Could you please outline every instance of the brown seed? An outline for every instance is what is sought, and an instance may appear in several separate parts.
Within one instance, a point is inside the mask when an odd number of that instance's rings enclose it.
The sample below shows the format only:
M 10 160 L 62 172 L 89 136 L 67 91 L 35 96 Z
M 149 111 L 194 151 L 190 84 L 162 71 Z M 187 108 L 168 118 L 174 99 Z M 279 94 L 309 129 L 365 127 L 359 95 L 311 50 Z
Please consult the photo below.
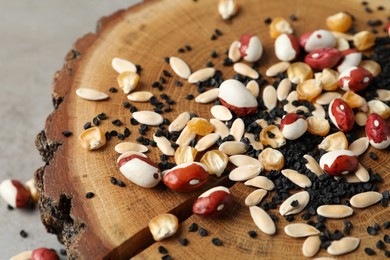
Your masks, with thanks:
M 146 111 L 146 110 L 144 111 L 138 111 L 133 113 L 133 118 L 137 120 L 139 123 L 144 124 L 151 126 L 157 126 L 163 123 L 163 117 L 159 114 L 155 112 L 151 111 Z
M 219 150 L 223 152 L 228 155 L 233 155 L 240 154 L 244 153 L 247 149 L 247 145 L 241 142 L 235 141 L 228 141 L 223 143 L 219 146 Z
M 229 135 L 230 134 L 230 130 L 229 129 L 224 123 L 217 119 L 210 119 L 210 123 L 214 126 L 214 132 L 219 134 L 220 135 L 222 139 Z
M 258 158 L 259 160 L 263 165 L 265 170 L 269 171 L 274 170 L 280 170 L 283 168 L 284 164 L 284 158 L 283 154 L 279 151 L 275 149 L 271 148 L 266 148 L 260 153 Z
M 273 190 L 275 186 L 273 182 L 271 180 L 264 176 L 257 176 L 253 178 L 246 181 L 244 184 L 248 186 L 252 186 L 258 188 L 264 189 L 269 191 Z
M 230 131 L 230 135 L 231 135 L 234 137 L 235 141 L 240 141 L 245 131 L 245 126 L 244 121 L 240 118 L 236 118 L 238 119 L 235 119 L 231 127 Z
M 279 84 L 277 90 L 277 98 L 280 102 L 281 101 L 285 99 L 286 99 L 289 94 L 291 90 L 291 82 L 288 78 L 284 78 Z
M 108 98 L 109 96 L 106 94 L 102 92 L 98 91 L 94 89 L 88 88 L 78 88 L 76 91 L 77 96 L 86 100 L 95 101 L 103 100 Z
M 187 145 L 188 146 L 181 146 L 177 148 L 174 155 L 175 163 L 178 165 L 191 162 L 194 162 L 196 156 L 198 152 L 197 149 Z
M 206 150 L 212 146 L 217 142 L 220 137 L 220 135 L 216 133 L 212 133 L 203 137 L 199 140 L 195 146 L 196 149 L 200 152 L 201 152 Z
M 148 148 L 145 146 L 137 143 L 131 142 L 124 142 L 117 144 L 114 149 L 117 153 L 122 154 L 131 151 L 139 152 L 144 153 L 148 151 Z
M 279 62 L 273 65 L 266 70 L 266 76 L 269 77 L 273 77 L 277 76 L 278 73 L 282 73 L 286 71 L 290 65 L 290 63 L 285 61 L 281 61 L 283 62 Z
M 260 88 L 256 80 L 252 80 L 247 83 L 246 88 L 251 92 L 253 96 L 257 98 L 258 97 L 260 92 Z
M 249 77 L 253 79 L 257 79 L 259 76 L 258 72 L 256 71 L 252 68 L 246 64 L 244 63 L 235 63 L 233 66 L 233 68 L 235 72 L 244 76 Z
M 298 214 L 298 213 L 302 212 L 309 202 L 310 200 L 310 195 L 307 191 L 304 191 L 296 193 L 285 200 L 281 205 L 279 209 L 279 213 L 283 216 L 288 215 Z M 291 204 L 294 201 L 298 201 L 298 203 L 299 203 L 297 207 L 292 207 Z
M 317 161 L 311 156 L 307 154 L 303 156 L 308 162 L 305 164 L 306 168 L 313 172 L 314 173 L 318 176 L 323 175 L 321 174 L 325 174 L 324 173 L 321 168 Z
M 270 111 L 277 106 L 277 94 L 275 89 L 273 86 L 269 85 L 270 86 L 266 86 L 263 91 L 263 102 L 265 107 Z
M 236 62 L 240 60 L 241 58 L 241 54 L 239 50 L 240 42 L 238 41 L 233 41 L 229 48 L 228 54 L 228 58 L 234 62 Z
M 369 142 L 367 137 L 362 137 L 356 140 L 349 146 L 349 150 L 353 152 L 356 156 L 358 156 L 364 153 L 367 149 L 369 145 Z
M 188 121 L 190 120 L 190 113 L 188 112 L 183 112 L 173 121 L 171 123 L 168 128 L 169 132 L 179 131 L 183 130 L 186 126 Z
M 206 152 L 202 157 L 200 161 L 200 162 L 207 166 L 209 174 L 214 174 L 218 177 L 220 177 L 224 171 L 228 163 L 228 156 L 224 153 L 218 150 L 213 150 Z
M 375 204 L 380 201 L 383 197 L 383 196 L 381 193 L 373 191 L 367 191 L 369 192 L 365 192 L 357 194 L 352 197 L 351 196 L 350 203 L 351 205 L 356 208 L 365 208 Z
M 227 121 L 231 119 L 232 119 L 233 116 L 229 109 L 222 105 L 214 105 L 211 109 L 210 111 L 213 116 L 214 117 L 219 120 L 223 121 Z
M 195 98 L 195 101 L 198 103 L 204 103 L 202 104 L 213 102 L 218 98 L 219 90 L 218 88 L 215 88 L 208 90 L 202 93 Z
M 311 180 L 305 175 L 298 172 L 294 170 L 290 169 L 285 169 L 281 171 L 282 174 L 292 182 L 302 188 L 310 187 L 312 184 Z
M 320 249 L 321 243 L 319 236 L 310 236 L 305 239 L 305 240 L 302 247 L 302 252 L 305 257 L 312 257 L 317 254 Z
M 177 57 L 170 57 L 169 62 L 172 69 L 178 76 L 184 79 L 188 79 L 190 77 L 191 73 L 190 67 L 188 65 L 185 61 Z
M 233 181 L 245 181 L 251 179 L 255 177 L 262 171 L 262 167 L 258 165 L 243 165 L 245 166 L 240 166 L 231 171 L 229 175 L 229 179 Z
M 342 239 L 338 240 L 332 241 L 330 245 L 327 249 L 327 252 L 332 255 L 341 255 L 354 251 L 358 247 L 360 243 L 360 239 L 359 238 L 351 237 L 343 237 Z
M 310 225 L 302 223 L 293 223 L 295 224 L 290 224 L 285 226 L 284 231 L 288 236 L 296 238 L 302 237 L 306 237 L 320 234 L 320 231 L 318 230 L 314 227 Z
M 190 83 L 194 83 L 201 82 L 205 81 L 214 76 L 215 72 L 215 69 L 213 68 L 204 68 L 194 72 L 189 76 L 188 81 Z
M 353 209 L 345 205 L 323 205 L 317 208 L 317 214 L 327 218 L 344 218 L 352 215 L 353 213 Z
M 139 102 L 148 102 L 153 95 L 154 94 L 148 91 L 136 91 L 138 92 L 134 92 L 128 95 L 127 97 L 130 101 Z
M 252 192 L 246 197 L 245 201 L 245 205 L 249 207 L 258 205 L 266 195 L 267 193 L 267 191 L 263 189 L 258 189 Z
M 253 207 L 249 207 L 250 213 L 253 220 L 257 227 L 264 233 L 268 235 L 272 235 L 276 233 L 276 227 L 272 219 L 264 210 L 259 207 L 255 206 L 251 206 Z
M 161 151 L 164 154 L 170 156 L 174 156 L 175 152 L 175 151 L 172 147 L 170 141 L 164 136 L 156 136 L 154 133 L 153 138 L 153 140 L 156 142 L 157 146 Z

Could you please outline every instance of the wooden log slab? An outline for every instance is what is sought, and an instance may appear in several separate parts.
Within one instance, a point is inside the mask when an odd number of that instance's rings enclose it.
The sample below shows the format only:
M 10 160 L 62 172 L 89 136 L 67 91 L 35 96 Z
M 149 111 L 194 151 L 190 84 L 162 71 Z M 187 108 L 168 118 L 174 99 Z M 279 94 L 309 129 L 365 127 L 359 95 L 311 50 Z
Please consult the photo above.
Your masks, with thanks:
M 117 74 L 111 67 L 112 57 L 124 58 L 142 66 L 139 90 L 151 90 L 158 98 L 161 93 L 166 93 L 176 101 L 172 112 L 163 115 L 171 120 L 184 111 L 190 111 L 202 117 L 210 118 L 209 105 L 200 105 L 184 98 L 189 93 L 197 95 L 196 86 L 183 81 L 184 87 L 175 87 L 174 82 L 178 77 L 167 78 L 163 92 L 151 87 L 153 81 L 158 81 L 163 70 L 172 71 L 162 58 L 169 56 L 178 56 L 187 61 L 193 70 L 203 68 L 208 61 L 213 61 L 215 68 L 223 71 L 225 79 L 233 77 L 232 67 L 222 67 L 225 52 L 232 41 L 237 39 L 244 33 L 253 32 L 262 39 L 265 50 L 258 69 L 264 76 L 266 68 L 276 62 L 273 52 L 273 41 L 269 36 L 268 27 L 263 21 L 268 17 L 289 17 L 293 14 L 298 17 L 298 21 L 290 21 L 297 34 L 324 27 L 326 17 L 339 11 L 347 11 L 355 16 L 355 27 L 358 31 L 367 28 L 366 20 L 379 18 L 386 22 L 390 6 L 388 2 L 378 0 L 368 1 L 374 13 L 366 13 L 358 0 L 336 0 L 320 1 L 298 0 L 271 1 L 261 0 L 239 0 L 241 10 L 235 19 L 225 22 L 218 16 L 216 0 L 152 0 L 115 13 L 99 20 L 96 33 L 88 34 L 78 40 L 66 57 L 63 68 L 55 74 L 53 85 L 53 103 L 56 110 L 47 118 L 45 129 L 38 135 L 36 143 L 46 164 L 35 173 L 40 195 L 39 206 L 43 222 L 49 232 L 56 234 L 66 245 L 69 259 L 155 259 L 161 258 L 157 248 L 163 244 L 175 259 L 215 259 L 223 257 L 227 259 L 261 259 L 302 258 L 301 247 L 303 240 L 288 238 L 282 230 L 287 223 L 283 218 L 279 218 L 276 236 L 267 236 L 258 231 L 259 237 L 254 240 L 247 235 L 247 230 L 257 230 L 244 203 L 245 197 L 252 189 L 240 183 L 233 184 L 225 177 L 211 178 L 201 190 L 191 193 L 175 193 L 161 186 L 153 189 L 142 189 L 123 178 L 116 165 L 117 154 L 113 147 L 121 141 L 114 138 L 102 149 L 91 152 L 84 150 L 77 141 L 85 122 L 91 121 L 98 114 L 104 112 L 110 118 L 101 121 L 100 127 L 105 131 L 116 130 L 121 133 L 126 126 L 133 132 L 127 140 L 134 141 L 138 136 L 138 127 L 130 124 L 131 113 L 121 105 L 127 98 L 121 91 L 109 94 L 109 88 L 117 85 L 116 80 Z M 206 219 L 193 215 L 191 211 L 192 203 L 201 192 L 216 185 L 230 186 L 235 200 L 232 210 L 222 218 Z M 364 210 L 357 210 L 350 219 L 355 225 L 351 234 L 362 239 L 359 249 L 353 253 L 354 258 L 369 259 L 362 249 L 369 247 L 374 248 L 376 241 L 383 237 L 367 235 L 366 227 L 390 219 L 390 209 L 376 205 Z M 155 243 L 148 229 L 148 220 L 163 212 L 172 212 L 180 218 L 181 228 L 175 236 L 160 243 Z M 390 151 L 375 151 L 379 158 L 376 162 L 370 159 L 367 152 L 360 157 L 363 165 L 381 174 L 384 181 L 380 186 L 380 191 L 390 188 Z M 83 100 L 76 96 L 75 90 L 80 87 L 90 87 L 107 93 L 110 97 L 107 101 L 93 102 Z M 209 231 L 210 236 L 201 239 L 197 233 L 188 233 L 188 227 L 194 221 Z M 149 158 L 159 163 L 160 152 L 155 148 L 150 147 Z M 341 220 L 326 221 L 330 228 L 342 230 L 343 225 Z M 126 187 L 122 188 L 109 183 L 111 175 L 125 182 Z M 214 237 L 219 237 L 225 244 L 221 247 L 216 247 L 209 241 Z M 187 237 L 191 242 L 184 248 L 177 242 L 180 237 Z M 153 108 L 149 103 L 136 104 L 138 110 L 149 110 Z M 217 27 L 224 33 L 215 40 L 210 39 Z M 176 50 L 190 44 L 193 50 L 180 53 Z M 124 125 L 118 127 L 111 124 L 113 119 L 120 119 Z M 74 134 L 67 138 L 60 134 L 67 129 Z M 212 49 L 220 55 L 215 60 L 210 57 Z M 95 197 L 86 200 L 86 192 L 93 192 Z M 375 11 L 379 5 L 385 5 L 385 11 Z M 326 252 L 322 250 L 319 256 L 327 256 Z M 148 134 L 149 139 L 154 132 L 153 128 Z M 382 257 L 384 252 L 377 252 Z M 340 258 L 352 257 L 348 255 Z

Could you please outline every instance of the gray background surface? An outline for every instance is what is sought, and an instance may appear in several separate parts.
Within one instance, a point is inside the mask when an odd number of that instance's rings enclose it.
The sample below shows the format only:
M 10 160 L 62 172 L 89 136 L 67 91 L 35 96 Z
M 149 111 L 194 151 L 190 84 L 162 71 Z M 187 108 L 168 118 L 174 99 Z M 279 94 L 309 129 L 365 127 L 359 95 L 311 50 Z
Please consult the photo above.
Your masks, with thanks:
M 141 0 L 26 0 L 0 0 L 0 130 L 0 181 L 9 178 L 17 179 L 24 182 L 33 177 L 34 171 L 43 164 L 34 144 L 36 134 L 43 129 L 45 119 L 52 110 L 51 97 L 51 84 L 54 72 L 62 67 L 63 59 L 76 39 L 88 32 L 95 30 L 96 22 L 101 16 L 109 15 L 115 11 L 129 6 Z M 58 250 L 64 247 L 58 243 L 55 236 L 47 234 L 40 220 L 38 209 L 32 210 L 7 210 L 7 204 L 0 198 L 0 259 L 8 259 L 19 252 L 40 247 L 48 247 Z M 28 238 L 23 238 L 18 234 L 23 228 L 28 234 Z

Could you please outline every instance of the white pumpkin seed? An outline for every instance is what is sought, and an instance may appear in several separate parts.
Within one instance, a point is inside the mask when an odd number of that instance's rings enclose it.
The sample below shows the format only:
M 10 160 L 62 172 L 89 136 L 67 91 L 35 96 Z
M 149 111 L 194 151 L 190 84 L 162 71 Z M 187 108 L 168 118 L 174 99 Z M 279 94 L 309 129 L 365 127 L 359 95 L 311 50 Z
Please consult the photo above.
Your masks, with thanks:
M 359 163 L 358 169 L 354 172 L 354 175 L 362 182 L 368 182 L 370 178 L 370 176 L 366 168 Z
M 160 149 L 162 153 L 169 156 L 173 156 L 175 155 L 175 151 L 172 147 L 170 141 L 164 136 L 156 136 L 154 133 L 153 138 L 153 139 L 156 143 L 158 148 Z
M 287 78 L 285 78 L 279 83 L 276 91 L 277 93 L 277 98 L 280 102 L 281 101 L 285 99 L 286 99 L 289 94 L 291 90 L 291 81 Z
M 196 134 L 190 130 L 188 126 L 186 126 L 182 131 L 177 140 L 176 143 L 177 144 L 180 146 L 186 146 L 190 144 L 192 140 L 196 137 Z
M 317 116 L 315 117 L 320 118 L 324 119 L 326 115 L 325 111 L 322 105 L 319 104 L 314 102 L 313 105 L 315 108 L 314 112 L 313 110 L 312 112 L 313 116 Z
M 349 150 L 353 152 L 356 156 L 358 156 L 364 153 L 367 149 L 369 145 L 369 141 L 367 137 L 362 137 L 356 140 L 349 146 Z
M 352 215 L 353 214 L 353 210 L 352 208 L 345 205 L 323 205 L 317 208 L 317 214 L 327 218 L 336 218 L 334 219 L 340 218 L 344 218 Z
M 348 183 L 358 183 L 363 182 L 354 174 L 346 174 L 348 175 L 343 175 L 342 178 Z M 337 181 L 339 179 L 337 178 L 341 178 L 336 176 L 334 177 Z
M 257 165 L 247 165 L 243 166 L 240 166 L 231 171 L 229 175 L 229 179 L 233 181 L 245 181 L 249 179 L 251 179 L 255 177 L 260 173 L 262 169 L 261 166 Z
M 252 192 L 246 197 L 245 201 L 245 205 L 249 207 L 258 205 L 266 195 L 267 193 L 267 191 L 263 189 L 258 189 Z
M 194 83 L 201 82 L 205 81 L 214 76 L 215 72 L 215 69 L 213 68 L 202 68 L 204 69 L 200 69 L 194 72 L 189 76 L 188 81 L 190 83 Z
M 320 105 L 329 105 L 334 99 L 339 98 L 342 96 L 339 92 L 325 92 L 316 98 L 315 102 Z
M 146 102 L 150 100 L 150 99 L 153 95 L 154 94 L 149 91 L 136 91 L 138 92 L 134 92 L 128 95 L 127 97 L 130 101 L 139 102 Z
M 33 257 L 32 256 L 33 251 L 29 250 L 28 251 L 24 251 L 10 258 L 9 260 L 29 260 Z
M 245 131 L 245 125 L 242 119 L 240 118 L 236 118 L 238 119 L 235 119 L 231 127 L 230 131 L 230 135 L 232 135 L 233 136 L 235 141 L 240 141 Z
M 213 102 L 218 98 L 219 90 L 218 88 L 214 88 L 209 90 L 208 90 L 200 94 L 195 98 L 195 102 L 204 104 L 208 103 Z
M 342 38 L 336 38 L 336 47 L 339 51 L 343 51 L 349 49 L 350 49 L 350 47 L 349 43 L 346 39 Z
M 272 235 L 276 233 L 276 227 L 272 219 L 264 210 L 259 207 L 255 206 L 251 206 L 253 207 L 249 207 L 250 213 L 253 220 L 257 227 L 264 233 L 270 235 Z
M 306 207 L 310 200 L 310 194 L 306 191 L 302 191 L 295 194 L 294 194 L 285 200 L 281 205 L 279 209 L 279 213 L 283 216 L 288 215 L 298 214 L 299 213 Z M 298 206 L 293 207 L 291 205 L 293 201 L 298 201 Z
M 200 161 L 200 162 L 207 166 L 209 174 L 214 174 L 218 177 L 220 177 L 224 171 L 228 163 L 228 156 L 224 153 L 218 150 L 213 150 L 206 152 L 202 157 Z
M 305 240 L 302 247 L 302 252 L 305 257 L 312 257 L 317 254 L 320 249 L 321 243 L 319 236 L 310 236 L 305 239 Z
M 219 134 L 220 135 L 222 139 L 229 135 L 230 134 L 230 130 L 229 129 L 224 123 L 217 119 L 210 119 L 210 123 L 214 126 L 214 132 Z
M 102 92 L 98 91 L 94 89 L 88 88 L 78 88 L 76 91 L 77 96 L 86 100 L 95 101 L 103 100 L 108 98 L 109 96 L 106 94 Z
M 263 189 L 270 191 L 274 189 L 275 185 L 274 184 L 271 180 L 264 176 L 257 176 L 245 182 L 244 184 L 248 186 L 251 186 Z
M 187 123 L 190 119 L 190 113 L 188 112 L 183 112 L 173 121 L 171 123 L 168 128 L 168 130 L 169 132 L 180 131 L 184 129 Z
M 213 116 L 217 119 L 223 121 L 227 121 L 233 118 L 232 114 L 229 109 L 222 105 L 215 105 L 211 107 L 210 111 Z
M 184 79 L 188 79 L 191 74 L 191 72 L 190 68 L 187 63 L 183 60 L 177 57 L 170 57 L 169 62 L 170 65 L 173 71 L 180 77 Z
M 320 234 L 320 231 L 318 230 L 314 227 L 310 225 L 302 223 L 292 223 L 294 224 L 289 224 L 285 226 L 284 231 L 288 236 L 296 238 L 302 237 L 306 237 Z
M 258 79 L 259 75 L 257 71 L 256 71 L 248 65 L 244 63 L 235 63 L 233 66 L 233 68 L 235 72 L 244 76 L 249 77 L 253 79 Z
M 338 240 L 332 241 L 330 245 L 327 249 L 327 252 L 332 255 L 341 255 L 354 251 L 358 247 L 360 243 L 360 239 L 359 238 L 351 237 L 343 237 L 342 239 Z
M 144 124 L 151 126 L 157 126 L 163 123 L 163 117 L 159 114 L 155 112 L 151 111 L 138 111 L 133 113 L 133 118 L 137 120 L 139 123 Z
M 228 58 L 234 62 L 236 62 L 240 60 L 241 58 L 241 54 L 239 50 L 240 42 L 238 41 L 233 41 L 229 48 L 228 54 Z
M 244 153 L 247 149 L 247 145 L 241 142 L 235 141 L 228 141 L 223 143 L 219 146 L 219 150 L 223 152 L 228 155 L 233 155 L 240 154 Z
M 390 101 L 390 90 L 384 89 L 378 89 L 376 90 L 377 98 L 378 99 L 384 102 Z
M 367 191 L 369 192 L 365 192 L 354 195 L 350 200 L 350 203 L 353 207 L 358 208 L 365 208 L 375 204 L 380 201 L 383 197 L 383 196 L 381 193 L 373 191 Z
M 116 72 L 120 74 L 126 71 L 130 71 L 136 73 L 137 71 L 137 69 L 135 65 L 131 62 L 127 60 L 120 58 L 113 58 L 112 61 L 112 67 Z
M 306 168 L 313 172 L 314 173 L 319 177 L 320 175 L 324 174 L 324 173 L 321 168 L 317 161 L 311 156 L 307 154 L 303 156 L 308 162 L 305 164 Z
M 204 151 L 211 147 L 212 146 L 217 142 L 220 137 L 220 135 L 216 133 L 212 133 L 203 137 L 199 140 L 195 146 L 195 150 L 196 148 L 199 152 Z
M 124 142 L 117 144 L 114 149 L 117 153 L 122 154 L 126 152 L 132 151 L 144 153 L 148 151 L 148 148 L 145 146 L 137 143 L 131 142 Z
M 275 88 L 273 86 L 269 85 L 270 86 L 266 86 L 263 91 L 263 102 L 265 107 L 270 111 L 277 106 L 277 96 Z
M 229 162 L 230 162 L 234 165 L 238 167 L 248 165 L 255 165 L 263 167 L 260 161 L 247 155 L 234 155 L 229 157 Z
M 259 96 L 260 90 L 259 84 L 258 84 L 256 80 L 252 80 L 247 83 L 246 88 L 251 92 L 253 96 L 257 98 Z
M 355 115 L 355 121 L 357 124 L 357 125 L 361 126 L 365 126 L 368 118 L 367 114 L 361 111 L 358 111 Z
M 277 76 L 278 73 L 282 73 L 286 71 L 290 65 L 290 63 L 285 61 L 281 61 L 283 62 L 279 62 L 273 65 L 266 70 L 266 76 L 269 77 L 273 77 Z
M 253 148 L 257 150 L 262 150 L 264 149 L 263 145 L 260 141 L 256 141 L 255 138 L 254 134 L 250 133 L 246 133 L 245 132 L 244 137 L 248 138 L 249 142 L 250 140 L 250 146 L 251 144 Z
M 296 171 L 291 169 L 285 169 L 281 171 L 282 174 L 292 182 L 302 188 L 309 187 L 313 184 L 312 183 L 310 179 L 307 176 Z

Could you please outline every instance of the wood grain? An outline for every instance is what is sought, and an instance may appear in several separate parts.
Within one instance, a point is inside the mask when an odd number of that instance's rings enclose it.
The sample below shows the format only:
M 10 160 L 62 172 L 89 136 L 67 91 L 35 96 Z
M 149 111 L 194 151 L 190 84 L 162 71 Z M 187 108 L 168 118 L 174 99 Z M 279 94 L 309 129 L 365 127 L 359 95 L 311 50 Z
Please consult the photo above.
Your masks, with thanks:
M 225 176 L 220 179 L 212 178 L 199 192 L 186 194 L 172 192 L 160 186 L 154 189 L 145 190 L 126 181 L 127 188 L 114 187 L 109 181 L 110 175 L 124 180 L 116 166 L 116 153 L 113 148 L 120 140 L 112 139 L 104 149 L 88 153 L 78 144 L 77 137 L 83 130 L 83 124 L 104 111 L 109 117 L 100 127 L 105 131 L 116 129 L 122 132 L 126 125 L 132 132 L 128 140 L 135 141 L 138 129 L 128 124 L 132 114 L 121 106 L 127 97 L 122 93 L 110 94 L 109 100 L 98 102 L 83 101 L 74 94 L 77 87 L 91 87 L 107 93 L 109 88 L 116 85 L 116 72 L 111 69 L 111 58 L 123 57 L 143 66 L 139 90 L 148 89 L 158 96 L 162 93 L 150 87 L 159 77 L 164 69 L 171 70 L 162 57 L 177 56 L 187 60 L 193 70 L 201 68 L 210 60 L 224 72 L 224 78 L 229 78 L 234 74 L 231 67 L 222 67 L 223 54 L 233 40 L 238 39 L 242 33 L 252 32 L 260 36 L 265 47 L 265 53 L 261 60 L 259 70 L 264 74 L 267 67 L 276 61 L 273 52 L 273 43 L 268 34 L 268 28 L 262 21 L 268 17 L 288 17 L 293 13 L 300 19 L 292 24 L 298 35 L 319 28 L 325 28 L 325 18 L 338 11 L 345 10 L 356 16 L 355 27 L 359 30 L 364 29 L 367 19 L 384 18 L 389 14 L 387 5 L 386 11 L 366 14 L 358 1 L 313 1 L 301 0 L 269 1 L 245 0 L 239 1 L 242 8 L 236 18 L 227 22 L 221 20 L 216 10 L 217 1 L 157 0 L 143 3 L 99 20 L 96 34 L 88 34 L 77 41 L 66 57 L 63 68 L 55 74 L 53 86 L 53 102 L 56 109 L 47 119 L 45 129 L 38 135 L 37 146 L 47 164 L 35 172 L 41 197 L 40 202 L 42 220 L 49 232 L 55 233 L 66 244 L 69 259 L 124 259 L 134 256 L 141 259 L 157 259 L 161 257 L 157 250 L 158 245 L 165 245 L 176 259 L 193 258 L 214 259 L 223 255 L 226 259 L 263 257 L 268 259 L 289 258 L 302 258 L 300 249 L 303 240 L 287 238 L 281 230 L 286 223 L 283 219 L 277 223 L 279 235 L 272 237 L 261 235 L 256 239 L 249 238 L 246 233 L 249 229 L 256 229 L 243 202 L 245 197 L 252 190 L 237 182 L 232 189 L 235 200 L 233 210 L 227 215 L 217 219 L 204 219 L 197 216 L 190 216 L 192 203 L 201 191 L 218 184 L 232 186 Z M 365 210 L 359 210 L 351 219 L 355 224 L 352 234 L 363 239 L 360 248 L 354 256 L 364 259 L 368 258 L 363 251 L 364 246 L 373 246 L 379 238 L 368 236 L 364 227 L 390 219 L 390 210 L 377 205 Z M 189 111 L 210 119 L 209 105 L 200 105 L 183 98 L 190 93 L 197 95 L 196 86 L 186 83 L 180 88 L 174 86 L 175 76 L 165 86 L 164 92 L 177 101 L 172 113 L 164 115 L 171 120 L 184 111 Z M 160 243 L 154 243 L 147 227 L 150 218 L 162 212 L 174 212 L 183 222 L 180 232 L 174 237 Z M 379 161 L 372 161 L 367 154 L 362 156 L 362 164 L 382 174 L 385 181 L 380 190 L 389 189 L 389 151 L 377 152 Z M 187 232 L 187 226 L 194 221 L 210 231 L 210 237 L 199 238 L 197 234 Z M 219 237 L 225 244 L 218 249 L 209 242 L 213 236 Z M 225 33 L 215 41 L 209 40 L 216 27 Z M 176 239 L 184 236 L 190 239 L 190 245 L 182 248 Z M 155 161 L 159 161 L 160 151 L 152 148 L 148 156 Z M 176 50 L 187 44 L 191 45 L 192 51 L 180 54 Z M 119 117 L 125 126 L 115 127 L 109 122 Z M 139 110 L 149 110 L 153 107 L 149 103 L 136 105 Z M 378 0 L 369 2 L 373 9 L 386 3 Z M 65 130 L 73 131 L 73 137 L 65 138 L 60 133 Z M 330 228 L 341 227 L 341 221 L 329 221 Z M 210 53 L 214 49 L 221 57 L 211 60 Z M 97 195 L 89 200 L 84 197 L 90 190 Z

